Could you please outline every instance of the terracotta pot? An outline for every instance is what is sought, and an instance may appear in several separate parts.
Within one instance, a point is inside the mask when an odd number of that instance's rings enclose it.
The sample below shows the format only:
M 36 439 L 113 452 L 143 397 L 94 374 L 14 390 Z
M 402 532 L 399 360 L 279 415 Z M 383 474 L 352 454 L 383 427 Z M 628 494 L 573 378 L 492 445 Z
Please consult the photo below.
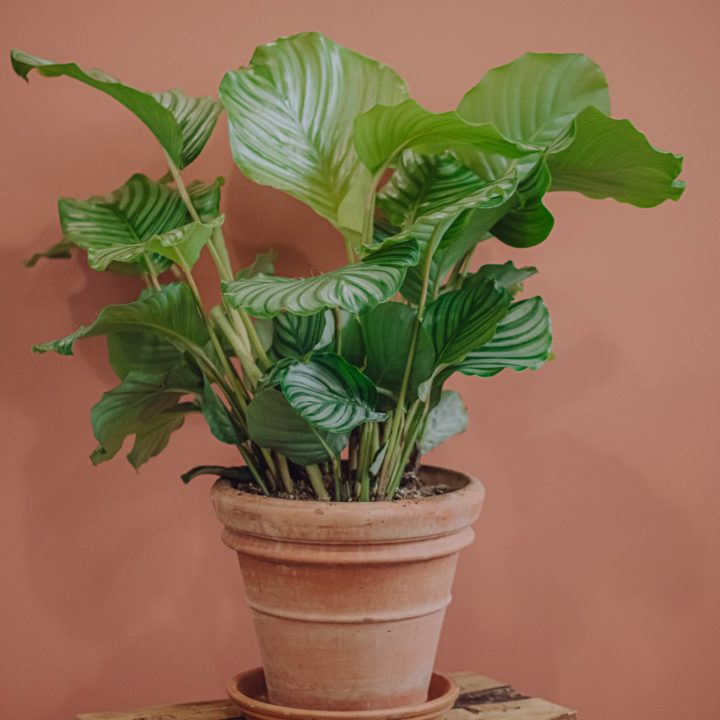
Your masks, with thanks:
M 238 554 L 248 602 L 253 614 L 270 701 L 284 706 L 322 710 L 366 710 L 395 708 L 421 703 L 426 700 L 444 614 L 449 601 L 458 552 L 475 538 L 471 526 L 481 511 L 485 491 L 479 481 L 459 473 L 425 466 L 419 473 L 425 484 L 445 484 L 454 489 L 450 493 L 416 500 L 364 503 L 338 503 L 286 500 L 242 493 L 223 479 L 214 484 L 211 497 L 218 517 L 225 526 L 222 540 Z

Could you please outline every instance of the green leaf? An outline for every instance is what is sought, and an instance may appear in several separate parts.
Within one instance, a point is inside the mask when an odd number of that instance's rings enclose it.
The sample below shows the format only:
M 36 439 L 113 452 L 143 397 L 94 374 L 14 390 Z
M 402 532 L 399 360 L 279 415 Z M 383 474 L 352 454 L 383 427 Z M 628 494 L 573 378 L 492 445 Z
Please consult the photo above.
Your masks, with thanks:
M 443 390 L 438 403 L 434 406 L 428 415 L 425 428 L 420 440 L 420 451 L 425 454 L 454 435 L 464 432 L 467 427 L 468 419 L 466 406 L 459 394 L 453 391 Z
M 487 153 L 495 153 L 511 158 L 523 156 L 527 152 L 503 137 L 493 124 L 468 123 L 455 111 L 437 114 L 429 112 L 413 100 L 407 100 L 399 104 L 390 106 L 379 104 L 355 119 L 354 140 L 358 155 L 373 175 L 381 172 L 402 152 L 412 148 L 423 154 L 437 153 L 462 147 L 468 147 Z
M 306 362 L 299 362 L 291 365 L 283 377 L 281 384 L 283 392 L 289 403 L 303 418 L 316 427 L 330 432 L 341 433 L 348 432 L 364 422 L 385 420 L 386 415 L 376 411 L 377 395 L 375 386 L 369 378 L 338 355 L 330 353 L 316 353 Z
M 600 67 L 586 56 L 579 54 L 528 53 L 507 64 L 490 70 L 479 83 L 466 94 L 458 107 L 458 113 L 466 120 L 475 123 L 493 123 L 506 138 L 550 149 L 561 143 L 572 129 L 572 122 L 578 113 L 591 105 L 609 115 L 610 105 L 606 79 Z
M 547 159 L 552 177 L 552 190 L 567 190 L 578 191 L 592 198 L 610 198 L 641 207 L 653 207 L 668 199 L 678 200 L 684 189 L 684 182 L 676 180 L 682 168 L 682 156 L 656 150 L 629 120 L 610 119 L 594 108 L 588 108 L 577 116 L 574 140 L 570 146 Z
M 350 313 L 357 313 L 366 308 L 388 299 L 395 295 L 402 283 L 407 266 L 417 263 L 419 258 L 418 244 L 413 240 L 406 240 L 396 244 L 390 244 L 367 256 L 360 262 L 348 265 L 318 276 L 302 279 L 268 276 L 260 273 L 252 278 L 223 283 L 224 295 L 232 306 L 243 309 L 255 317 L 272 317 L 282 312 L 289 312 L 299 315 L 311 315 L 325 309 L 340 308 Z
M 387 302 L 376 306 L 360 318 L 367 357 L 365 372 L 377 386 L 384 388 L 397 395 L 400 390 L 410 349 L 413 332 L 416 321 L 416 313 L 407 305 L 397 302 Z M 408 402 L 412 402 L 417 396 L 417 387 L 431 375 L 434 367 L 435 353 L 432 341 L 424 329 L 420 328 L 415 349 L 414 359 L 408 385 Z
M 224 221 L 224 215 L 207 222 L 193 222 L 160 234 L 153 235 L 146 243 L 147 250 L 166 258 L 181 266 L 190 269 L 195 265 L 199 258 L 202 250 L 211 238 L 214 229 L 221 226 Z
M 152 93 L 152 97 L 161 105 L 170 111 L 178 124 L 182 138 L 182 149 L 178 165 L 181 169 L 187 166 L 197 158 L 212 134 L 222 109 L 221 103 L 211 97 L 189 97 L 179 89 L 173 89 L 168 91 Z
M 40 259 L 67 259 L 71 257 L 71 252 L 74 245 L 66 239 L 62 240 L 54 244 L 45 251 L 35 253 L 28 259 L 24 261 L 24 265 L 29 268 L 34 267 Z
M 141 271 L 147 268 L 143 259 L 146 252 L 145 242 L 154 235 L 163 233 L 185 224 L 190 218 L 179 194 L 173 188 L 156 182 L 141 174 L 135 174 L 122 186 L 107 196 L 95 196 L 84 200 L 61 198 L 58 204 L 61 224 L 66 240 L 88 251 L 88 262 L 93 269 L 105 271 L 111 263 L 140 264 Z M 158 270 L 166 269 L 170 263 L 164 258 L 153 257 L 152 261 Z
M 292 357 L 299 358 L 306 355 L 316 348 L 323 337 L 327 323 L 326 310 L 307 316 L 298 316 L 291 313 L 281 313 L 273 318 L 273 340 L 272 349 L 279 358 Z
M 150 94 L 122 84 L 107 74 L 97 70 L 84 71 L 76 63 L 56 63 L 16 50 L 11 50 L 11 62 L 14 70 L 18 75 L 27 80 L 31 69 L 47 77 L 67 76 L 75 79 L 112 97 L 123 105 L 144 123 L 155 136 L 168 155 L 177 166 L 181 165 L 183 146 L 183 138 L 181 129 L 172 113 Z
M 548 311 L 541 298 L 535 297 L 512 304 L 506 316 L 500 322 L 492 339 L 482 346 L 472 350 L 456 368 L 464 374 L 486 377 L 491 377 L 507 367 L 516 371 L 528 369 L 536 370 L 546 362 L 550 355 L 552 340 L 551 324 Z
M 528 278 L 538 273 L 537 267 L 530 266 L 517 268 L 511 260 L 503 264 L 487 264 L 480 267 L 477 272 L 472 275 L 467 277 L 467 282 L 471 282 L 475 279 L 484 278 L 495 280 L 497 284 L 506 289 L 512 294 L 515 295 L 523 289 L 522 283 Z
M 436 367 L 460 362 L 470 351 L 491 339 L 495 333 L 497 324 L 507 313 L 512 297 L 509 292 L 491 280 L 478 280 L 477 282 L 463 287 L 459 290 L 443 294 L 428 307 L 424 321 L 424 325 L 433 341 L 436 354 Z
M 90 325 L 81 327 L 71 334 L 61 339 L 35 346 L 32 351 L 39 353 L 53 351 L 63 355 L 72 355 L 74 343 L 81 338 L 126 332 L 131 333 L 144 332 L 162 337 L 182 352 L 189 351 L 197 355 L 202 347 L 209 339 L 206 325 L 197 307 L 191 291 L 185 283 L 174 283 L 163 286 L 161 290 L 128 304 L 107 306 L 100 311 L 96 320 Z
M 210 382 L 206 380 L 203 386 L 201 401 L 202 412 L 214 437 L 224 443 L 232 445 L 239 445 L 246 439 L 242 430 L 232 418 L 228 409 L 216 394 Z
M 229 467 L 219 466 L 201 465 L 193 468 L 181 475 L 181 480 L 186 484 L 196 477 L 204 475 L 212 475 L 235 482 L 250 484 L 254 482 L 253 476 L 247 467 Z
M 347 435 L 328 432 L 319 429 L 315 429 L 294 410 L 280 391 L 273 388 L 268 388 L 255 395 L 248 407 L 247 417 L 249 437 L 261 447 L 274 450 L 284 455 L 293 462 L 301 466 L 308 465 L 327 460 L 329 456 L 326 447 L 334 454 L 339 453 L 347 443 Z
M 185 391 L 166 384 L 166 375 L 155 375 L 132 372 L 117 387 L 103 394 L 102 399 L 91 409 L 91 420 L 95 436 L 99 444 L 91 457 L 93 464 L 104 462 L 115 456 L 128 436 L 135 435 L 135 443 L 127 458 L 136 469 L 163 450 L 167 444 L 171 434 L 183 424 L 184 412 L 173 412 Z
M 218 177 L 210 183 L 199 180 L 192 181 L 187 187 L 188 194 L 192 203 L 200 217 L 203 221 L 208 222 L 214 219 L 220 215 L 221 188 L 225 182 L 224 177 Z
M 248 266 L 239 270 L 235 275 L 235 280 L 247 279 L 259 274 L 271 275 L 275 275 L 275 262 L 277 259 L 277 253 L 272 250 L 267 252 L 257 254 L 253 262 Z
M 384 65 L 340 46 L 318 33 L 303 33 L 257 48 L 248 66 L 227 73 L 220 86 L 220 97 L 228 112 L 231 148 L 236 162 L 245 175 L 256 182 L 288 192 L 334 224 L 356 232 L 360 230 L 364 200 L 372 180 L 359 161 L 352 142 L 353 119 L 378 103 L 391 105 L 407 97 L 406 85 L 397 74 Z

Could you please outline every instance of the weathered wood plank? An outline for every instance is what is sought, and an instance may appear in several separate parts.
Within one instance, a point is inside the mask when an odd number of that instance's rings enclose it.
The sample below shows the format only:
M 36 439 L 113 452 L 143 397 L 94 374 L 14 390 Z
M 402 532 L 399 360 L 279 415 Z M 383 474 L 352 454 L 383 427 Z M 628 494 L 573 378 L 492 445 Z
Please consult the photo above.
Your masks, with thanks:
M 454 708 L 446 714 L 444 720 L 577 720 L 577 714 L 573 711 L 538 698 L 530 698 L 519 693 L 508 684 L 471 672 L 460 672 L 452 675 L 460 687 L 461 694 Z M 243 720 L 236 706 L 225 700 L 150 707 L 130 711 L 93 713 L 79 715 L 77 720 Z

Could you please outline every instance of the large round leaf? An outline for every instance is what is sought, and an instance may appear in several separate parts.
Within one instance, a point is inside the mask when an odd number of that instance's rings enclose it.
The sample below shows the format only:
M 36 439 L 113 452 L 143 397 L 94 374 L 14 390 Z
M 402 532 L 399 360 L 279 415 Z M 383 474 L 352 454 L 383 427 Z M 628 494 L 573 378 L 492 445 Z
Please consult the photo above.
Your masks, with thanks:
M 407 97 L 406 85 L 397 74 L 384 65 L 338 45 L 319 33 L 303 33 L 257 48 L 248 66 L 226 73 L 220 87 L 220 97 L 228 112 L 231 148 L 236 162 L 242 171 L 254 181 L 283 190 L 309 205 L 318 213 L 337 225 L 347 225 L 355 230 L 360 228 L 363 208 L 345 209 L 347 217 L 340 221 L 339 208 L 353 186 L 362 185 L 369 188 L 370 178 L 358 158 L 352 143 L 353 121 L 357 115 L 379 103 L 391 105 Z M 359 198 L 368 193 L 358 192 Z
M 282 390 L 290 405 L 306 420 L 314 426 L 330 432 L 342 433 L 350 431 L 362 423 L 385 420 L 386 415 L 376 411 L 377 393 L 375 386 L 369 378 L 338 355 L 330 353 L 316 353 L 308 361 L 295 363 L 288 368 L 281 381 Z
M 329 459 L 327 447 L 334 454 L 339 453 L 347 443 L 347 435 L 328 432 L 319 429 L 315 429 L 294 410 L 280 391 L 273 388 L 267 388 L 256 395 L 248 406 L 247 419 L 250 438 L 261 447 L 274 450 L 284 455 L 297 465 L 309 465 Z

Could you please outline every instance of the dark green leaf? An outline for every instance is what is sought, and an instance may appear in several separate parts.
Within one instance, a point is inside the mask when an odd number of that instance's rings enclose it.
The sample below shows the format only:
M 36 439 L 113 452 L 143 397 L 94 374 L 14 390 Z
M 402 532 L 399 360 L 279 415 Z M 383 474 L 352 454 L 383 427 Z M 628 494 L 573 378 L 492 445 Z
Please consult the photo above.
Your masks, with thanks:
M 248 406 L 248 429 L 251 439 L 261 447 L 272 449 L 284 455 L 294 463 L 304 466 L 327 460 L 329 456 L 325 446 L 329 448 L 334 455 L 338 453 L 347 445 L 348 435 L 327 432 L 314 428 L 293 409 L 280 391 L 273 388 L 267 388 L 256 395 Z
M 242 430 L 233 419 L 228 409 L 216 394 L 210 382 L 206 380 L 204 384 L 201 400 L 202 412 L 214 437 L 224 443 L 232 445 L 239 445 L 246 439 Z
M 323 337 L 327 323 L 327 311 L 322 311 L 313 315 L 303 316 L 298 316 L 291 313 L 281 313 L 273 318 L 273 340 L 272 349 L 278 357 L 293 357 L 298 358 L 306 355 L 316 348 Z
M 509 292 L 491 280 L 479 280 L 458 290 L 443 294 L 428 307 L 424 322 L 425 327 L 432 338 L 436 354 L 436 366 L 458 363 L 471 351 L 491 339 L 495 333 L 497 323 L 507 314 L 512 298 Z
M 211 475 L 239 483 L 245 483 L 250 484 L 254 482 L 253 476 L 247 467 L 230 467 L 202 465 L 193 468 L 181 475 L 182 482 L 186 484 L 196 477 L 204 475 Z
M 386 415 L 375 410 L 377 403 L 377 392 L 375 386 L 369 378 L 339 355 L 328 353 L 316 353 L 306 362 L 298 362 L 290 366 L 282 379 L 281 385 L 284 394 L 290 404 L 303 418 L 316 427 L 330 432 L 345 433 L 365 422 L 385 420 Z
M 65 239 L 63 239 L 50 247 L 44 251 L 35 253 L 27 260 L 23 264 L 29 268 L 35 266 L 39 260 L 44 258 L 49 259 L 67 259 L 71 257 L 71 251 L 74 246 L 72 243 Z
M 517 268 L 511 260 L 503 264 L 488 264 L 481 266 L 475 274 L 468 277 L 467 281 L 471 282 L 475 279 L 486 278 L 494 280 L 502 287 L 506 289 L 514 295 L 521 291 L 523 287 L 522 283 L 528 278 L 538 273 L 537 267 L 530 266 Z

